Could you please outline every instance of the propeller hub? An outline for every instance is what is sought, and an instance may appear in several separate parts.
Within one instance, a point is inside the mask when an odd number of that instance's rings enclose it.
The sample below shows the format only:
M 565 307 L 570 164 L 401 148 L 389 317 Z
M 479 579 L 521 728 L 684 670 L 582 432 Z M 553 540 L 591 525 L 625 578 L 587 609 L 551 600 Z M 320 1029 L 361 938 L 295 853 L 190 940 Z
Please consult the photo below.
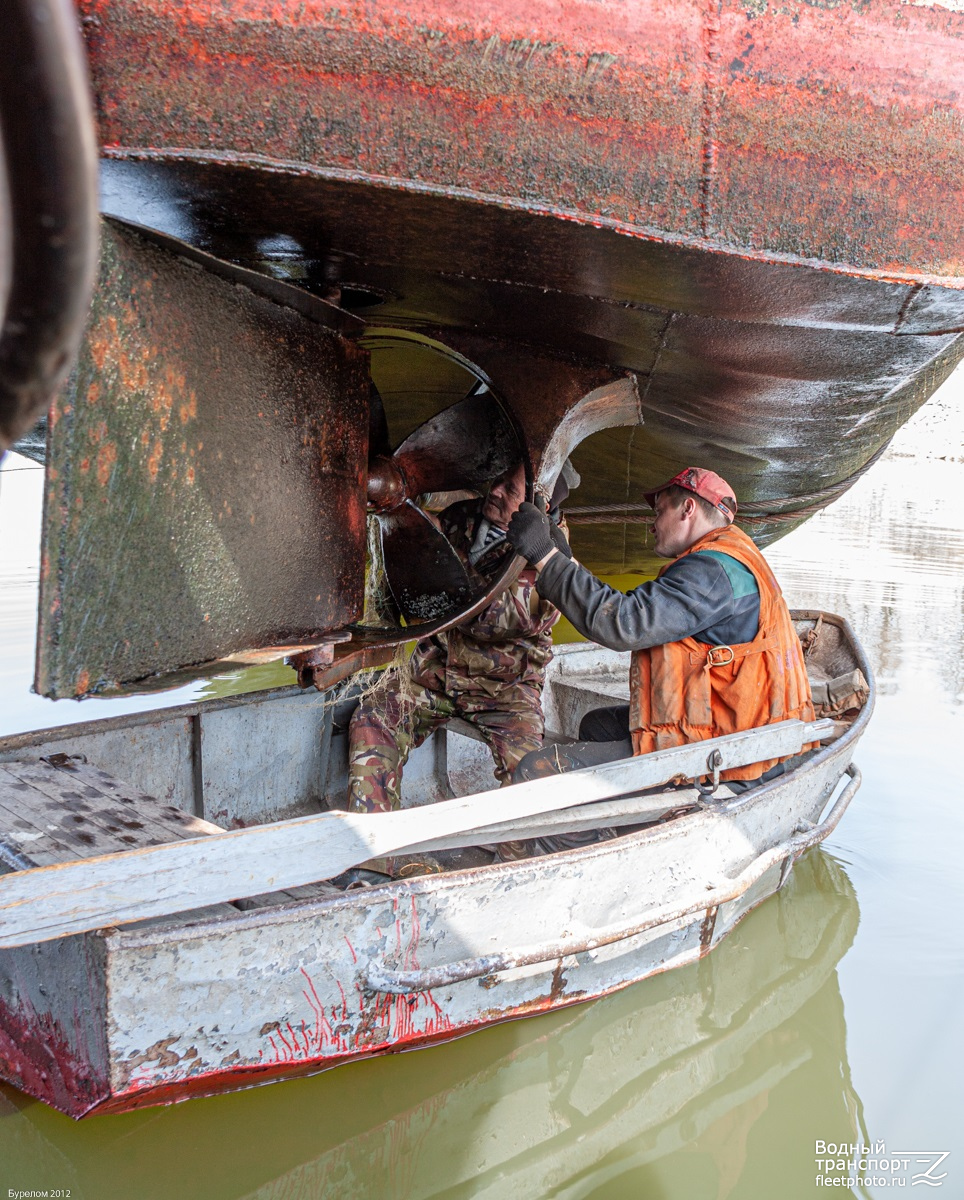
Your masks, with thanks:
M 406 480 L 395 459 L 383 456 L 377 456 L 370 462 L 367 491 L 368 506 L 377 512 L 390 512 L 400 507 L 407 498 Z

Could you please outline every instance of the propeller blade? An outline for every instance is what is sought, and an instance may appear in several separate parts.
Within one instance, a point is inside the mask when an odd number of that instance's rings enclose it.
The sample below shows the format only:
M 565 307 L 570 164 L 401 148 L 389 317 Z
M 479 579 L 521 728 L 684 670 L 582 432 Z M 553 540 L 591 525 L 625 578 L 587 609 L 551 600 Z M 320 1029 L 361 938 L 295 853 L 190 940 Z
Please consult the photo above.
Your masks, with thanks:
M 370 387 L 369 416 L 369 459 L 379 456 L 389 457 L 391 453 L 387 420 L 382 399 L 375 385 L 372 381 Z
M 395 600 L 407 621 L 416 622 L 431 621 L 449 610 L 468 604 L 479 588 L 470 578 L 466 568 L 448 541 L 426 514 L 409 501 L 380 519 L 384 564 L 389 586 Z
M 484 490 L 485 486 L 521 460 L 520 439 L 510 419 L 488 388 L 481 391 L 474 391 L 459 402 L 426 421 L 403 441 L 394 456 L 407 481 L 407 492 L 410 497 L 433 491 Z

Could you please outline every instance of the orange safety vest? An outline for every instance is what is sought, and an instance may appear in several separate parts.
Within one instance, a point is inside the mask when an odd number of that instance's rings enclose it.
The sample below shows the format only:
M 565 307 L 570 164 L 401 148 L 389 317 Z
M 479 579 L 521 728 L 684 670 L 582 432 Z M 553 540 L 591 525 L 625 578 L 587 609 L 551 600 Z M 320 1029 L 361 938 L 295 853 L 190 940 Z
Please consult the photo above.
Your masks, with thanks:
M 749 537 L 733 525 L 712 530 L 682 553 L 687 554 L 707 549 L 723 552 L 745 565 L 755 576 L 760 594 L 759 630 L 751 642 L 730 646 L 708 646 L 692 637 L 633 652 L 630 671 L 630 725 L 635 755 L 643 754 L 791 719 L 814 720 L 814 712 L 802 648 L 780 588 L 765 559 Z M 782 759 L 769 760 L 721 772 L 721 779 L 755 779 Z

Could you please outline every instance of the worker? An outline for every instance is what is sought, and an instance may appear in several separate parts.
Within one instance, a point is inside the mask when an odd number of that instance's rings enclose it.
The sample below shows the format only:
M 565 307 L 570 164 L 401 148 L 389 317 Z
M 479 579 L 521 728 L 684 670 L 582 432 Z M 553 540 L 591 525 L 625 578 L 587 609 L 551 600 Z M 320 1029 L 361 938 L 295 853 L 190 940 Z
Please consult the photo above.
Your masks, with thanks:
M 598 579 L 553 542 L 545 515 L 534 505 L 522 504 L 509 525 L 508 539 L 537 571 L 540 594 L 556 606 L 585 637 L 615 651 L 631 651 L 629 704 L 591 711 L 583 720 L 577 743 L 527 755 L 514 774 L 519 781 L 721 736 L 791 718 L 813 720 L 813 709 L 802 649 L 778 583 L 754 542 L 733 523 L 738 507 L 731 487 L 713 471 L 691 466 L 644 496 L 656 513 L 653 529 L 655 553 L 672 560 L 654 579 L 623 595 Z M 721 778 L 738 792 L 785 771 L 784 760 L 772 759 L 721 772 Z M 584 839 L 544 839 L 552 850 L 598 839 L 596 832 Z
M 535 591 L 535 571 L 526 568 L 513 585 L 492 600 L 482 611 L 452 628 L 420 641 L 405 666 L 386 672 L 374 690 L 360 700 L 349 727 L 349 811 L 385 812 L 399 807 L 402 770 L 410 752 L 447 721 L 457 716 L 473 724 L 493 754 L 496 780 L 507 784 L 519 759 L 543 743 L 544 721 L 541 700 L 545 669 L 551 657 L 551 631 L 559 611 Z M 440 516 L 441 528 L 460 557 L 479 572 L 492 576 L 515 552 L 506 540 L 506 528 L 525 496 L 525 476 L 521 463 L 493 482 L 486 497 L 450 505 Z M 559 521 L 558 505 L 579 478 L 567 462 L 554 490 L 546 523 L 552 543 L 569 547 Z

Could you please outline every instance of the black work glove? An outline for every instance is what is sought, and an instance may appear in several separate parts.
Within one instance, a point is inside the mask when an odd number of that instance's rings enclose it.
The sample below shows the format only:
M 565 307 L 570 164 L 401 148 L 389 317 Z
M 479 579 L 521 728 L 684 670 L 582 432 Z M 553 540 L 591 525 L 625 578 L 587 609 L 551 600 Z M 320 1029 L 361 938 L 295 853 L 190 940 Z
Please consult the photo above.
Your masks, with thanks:
M 557 523 L 550 523 L 550 534 L 554 547 L 569 560 L 573 557 L 571 548 L 565 534 Z
M 507 538 L 519 553 L 531 564 L 536 564 L 554 549 L 554 543 L 551 531 L 551 525 L 548 515 L 531 503 L 524 502 L 510 520 L 507 532 Z

